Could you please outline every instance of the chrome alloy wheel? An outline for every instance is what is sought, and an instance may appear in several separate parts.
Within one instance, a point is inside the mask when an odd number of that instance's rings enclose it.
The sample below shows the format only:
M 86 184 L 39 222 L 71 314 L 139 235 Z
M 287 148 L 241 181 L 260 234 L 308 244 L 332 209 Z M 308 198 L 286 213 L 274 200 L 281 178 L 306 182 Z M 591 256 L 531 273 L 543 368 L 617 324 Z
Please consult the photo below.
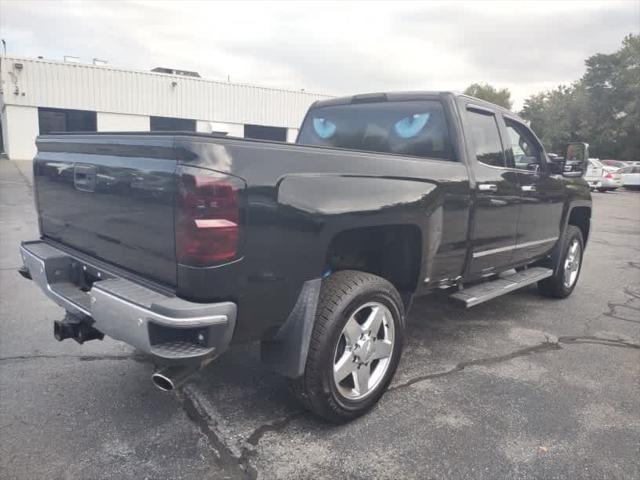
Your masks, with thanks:
M 390 310 L 384 305 L 378 302 L 369 302 L 358 308 L 350 317 L 343 329 L 334 353 L 333 376 L 335 385 L 340 394 L 350 400 L 361 400 L 374 391 L 384 377 L 389 367 L 394 347 L 395 327 L 394 320 Z
M 564 279 L 563 281 L 565 288 L 570 289 L 575 283 L 580 269 L 581 259 L 582 256 L 580 243 L 578 239 L 574 238 L 569 247 L 564 264 Z

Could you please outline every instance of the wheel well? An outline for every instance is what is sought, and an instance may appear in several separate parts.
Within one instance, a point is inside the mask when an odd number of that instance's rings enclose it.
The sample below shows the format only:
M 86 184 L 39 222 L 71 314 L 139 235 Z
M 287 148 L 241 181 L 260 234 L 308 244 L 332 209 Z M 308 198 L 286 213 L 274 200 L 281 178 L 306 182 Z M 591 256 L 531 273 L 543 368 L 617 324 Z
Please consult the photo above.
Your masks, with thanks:
M 416 289 L 421 263 L 421 237 L 419 228 L 412 225 L 391 225 L 389 226 L 363 227 L 344 231 L 335 236 L 330 243 L 326 261 L 326 272 L 333 272 L 346 269 L 365 271 L 379 276 L 391 282 L 400 293 L 413 293 Z
M 576 207 L 571 210 L 569 217 L 568 224 L 573 225 L 579 228 L 582 232 L 583 240 L 586 246 L 590 228 L 590 224 L 591 210 L 589 207 Z

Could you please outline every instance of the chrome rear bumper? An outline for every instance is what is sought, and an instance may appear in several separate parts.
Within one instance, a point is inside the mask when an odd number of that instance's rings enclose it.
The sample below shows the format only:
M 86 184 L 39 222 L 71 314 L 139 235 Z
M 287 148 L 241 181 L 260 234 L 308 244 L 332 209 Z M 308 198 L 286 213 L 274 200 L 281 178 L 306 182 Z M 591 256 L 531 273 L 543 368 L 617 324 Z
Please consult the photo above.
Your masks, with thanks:
M 92 326 L 101 332 L 115 339 L 123 341 L 161 360 L 182 362 L 203 361 L 220 353 L 229 345 L 234 331 L 237 308 L 235 303 L 227 302 L 205 304 L 191 302 L 147 288 L 73 256 L 41 240 L 21 244 L 21 252 L 24 266 L 31 278 L 48 297 L 72 314 L 90 317 L 93 321 Z

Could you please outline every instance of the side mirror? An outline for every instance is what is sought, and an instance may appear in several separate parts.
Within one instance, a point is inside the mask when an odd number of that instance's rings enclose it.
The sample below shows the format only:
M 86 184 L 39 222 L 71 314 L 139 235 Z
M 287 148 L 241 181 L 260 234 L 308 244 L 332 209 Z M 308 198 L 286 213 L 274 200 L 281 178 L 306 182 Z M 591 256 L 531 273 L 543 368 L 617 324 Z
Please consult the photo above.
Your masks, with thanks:
M 568 177 L 581 177 L 585 175 L 588 166 L 589 152 L 589 144 L 582 142 L 573 142 L 568 144 L 563 169 L 563 176 Z
M 563 175 L 564 171 L 563 166 L 563 162 L 551 160 L 547 163 L 550 173 L 556 175 Z

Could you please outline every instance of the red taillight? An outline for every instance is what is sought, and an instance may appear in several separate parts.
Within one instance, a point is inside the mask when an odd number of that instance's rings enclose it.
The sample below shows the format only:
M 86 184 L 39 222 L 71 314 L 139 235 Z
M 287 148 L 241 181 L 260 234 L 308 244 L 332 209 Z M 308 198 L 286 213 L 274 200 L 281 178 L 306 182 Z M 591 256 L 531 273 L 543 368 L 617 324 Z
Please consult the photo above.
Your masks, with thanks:
M 610 173 L 606 173 L 605 176 L 605 178 L 609 179 L 613 179 L 613 175 Z
M 239 179 L 214 172 L 188 167 L 184 167 L 179 178 L 176 217 L 176 255 L 179 263 L 194 266 L 209 266 L 231 260 L 238 255 L 240 212 L 240 191 L 244 186 L 243 182 Z

